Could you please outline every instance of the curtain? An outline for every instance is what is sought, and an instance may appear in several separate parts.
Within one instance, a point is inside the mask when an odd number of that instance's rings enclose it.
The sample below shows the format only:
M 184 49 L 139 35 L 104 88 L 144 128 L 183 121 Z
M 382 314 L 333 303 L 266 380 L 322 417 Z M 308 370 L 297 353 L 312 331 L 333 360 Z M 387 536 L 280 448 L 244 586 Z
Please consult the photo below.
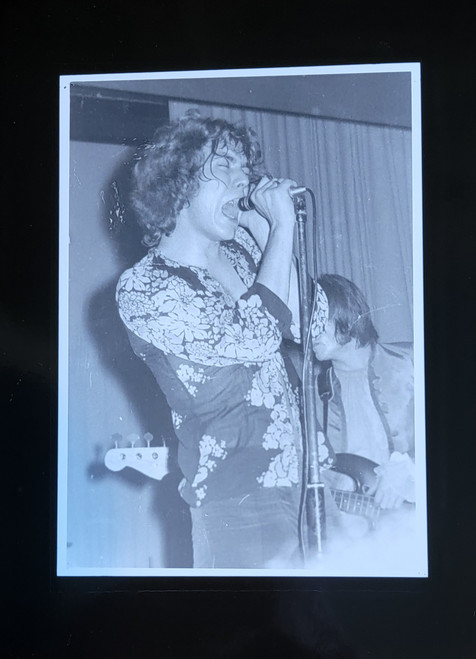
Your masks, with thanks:
M 260 139 L 267 169 L 275 176 L 290 178 L 312 190 L 316 199 L 317 251 L 312 240 L 312 211 L 308 203 L 308 244 L 311 264 L 316 257 L 319 273 L 336 273 L 351 279 L 363 292 L 372 311 L 372 317 L 383 342 L 411 341 L 413 337 L 413 322 L 411 164 L 411 131 L 404 129 L 215 105 L 171 101 L 169 105 L 170 119 L 176 119 L 191 107 L 198 108 L 202 116 L 225 119 L 235 123 L 245 123 L 256 131 Z

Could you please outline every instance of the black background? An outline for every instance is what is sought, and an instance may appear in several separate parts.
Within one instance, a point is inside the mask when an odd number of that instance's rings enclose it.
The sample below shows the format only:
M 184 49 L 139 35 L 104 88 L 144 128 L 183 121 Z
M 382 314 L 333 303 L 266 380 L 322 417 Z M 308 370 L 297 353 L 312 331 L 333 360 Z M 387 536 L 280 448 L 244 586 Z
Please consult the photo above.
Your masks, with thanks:
M 126 9 L 116 2 L 73 2 L 26 4 L 6 0 L 2 6 L 2 261 L 2 406 L 5 420 L 2 449 L 7 521 L 2 543 L 6 550 L 3 566 L 6 633 L 0 642 L 6 657 L 229 657 L 280 656 L 376 659 L 474 657 L 475 643 L 473 447 L 474 391 L 474 290 L 475 48 L 470 3 L 432 6 L 425 11 L 387 4 L 369 10 L 360 3 L 342 2 L 281 5 L 183 2 L 134 2 Z M 430 578 L 426 579 L 122 579 L 55 578 L 56 485 L 58 134 L 58 75 L 74 74 L 375 63 L 422 62 L 423 166 Z

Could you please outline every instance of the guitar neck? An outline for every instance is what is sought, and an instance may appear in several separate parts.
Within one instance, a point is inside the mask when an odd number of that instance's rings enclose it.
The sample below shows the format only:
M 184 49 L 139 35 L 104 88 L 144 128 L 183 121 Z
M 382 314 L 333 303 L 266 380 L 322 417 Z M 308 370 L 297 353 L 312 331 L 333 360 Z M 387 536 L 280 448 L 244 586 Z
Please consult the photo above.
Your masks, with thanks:
M 379 509 L 376 505 L 373 497 L 355 492 L 330 488 L 332 494 L 337 506 L 341 511 L 352 514 L 361 515 L 368 518 L 373 519 L 377 517 L 379 513 Z

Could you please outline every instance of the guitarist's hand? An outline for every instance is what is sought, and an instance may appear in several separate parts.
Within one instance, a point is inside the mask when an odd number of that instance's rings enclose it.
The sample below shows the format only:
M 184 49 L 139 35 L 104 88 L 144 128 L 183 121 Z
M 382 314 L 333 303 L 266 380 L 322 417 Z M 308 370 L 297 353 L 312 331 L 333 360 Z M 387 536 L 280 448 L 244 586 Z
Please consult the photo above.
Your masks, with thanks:
M 368 490 L 367 494 L 375 496 L 375 502 L 381 509 L 396 509 L 403 503 L 404 499 L 391 485 L 385 478 L 378 478 L 374 486 Z
M 393 452 L 388 462 L 376 467 L 374 471 L 377 477 L 376 484 L 366 493 L 375 495 L 375 503 L 385 509 L 393 509 L 397 508 L 405 501 L 415 501 L 415 467 L 414 463 L 408 455 L 397 452 Z

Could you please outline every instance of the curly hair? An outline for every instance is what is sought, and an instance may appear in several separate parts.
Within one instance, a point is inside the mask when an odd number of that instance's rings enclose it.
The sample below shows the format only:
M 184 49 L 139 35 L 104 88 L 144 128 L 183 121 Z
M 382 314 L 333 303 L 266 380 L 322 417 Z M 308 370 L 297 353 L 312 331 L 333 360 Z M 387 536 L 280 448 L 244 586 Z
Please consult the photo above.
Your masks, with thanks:
M 378 339 L 378 334 L 370 317 L 370 309 L 360 289 L 351 281 L 342 276 L 334 274 L 325 274 L 320 277 L 318 281 L 325 293 L 329 304 L 329 319 L 335 323 L 335 338 L 340 345 L 344 345 L 355 337 L 357 348 L 376 343 Z
M 255 180 L 261 176 L 262 159 L 261 148 L 254 132 L 246 126 L 237 126 L 221 119 L 201 118 L 197 110 L 190 110 L 180 119 L 159 128 L 155 133 L 152 139 L 137 156 L 133 171 L 131 199 L 140 226 L 143 232 L 143 243 L 148 246 L 156 246 L 163 235 L 170 235 L 175 228 L 178 214 L 198 192 L 200 182 L 205 180 L 204 169 L 206 162 L 216 154 L 218 149 L 231 149 L 245 156 L 250 173 L 250 179 Z

